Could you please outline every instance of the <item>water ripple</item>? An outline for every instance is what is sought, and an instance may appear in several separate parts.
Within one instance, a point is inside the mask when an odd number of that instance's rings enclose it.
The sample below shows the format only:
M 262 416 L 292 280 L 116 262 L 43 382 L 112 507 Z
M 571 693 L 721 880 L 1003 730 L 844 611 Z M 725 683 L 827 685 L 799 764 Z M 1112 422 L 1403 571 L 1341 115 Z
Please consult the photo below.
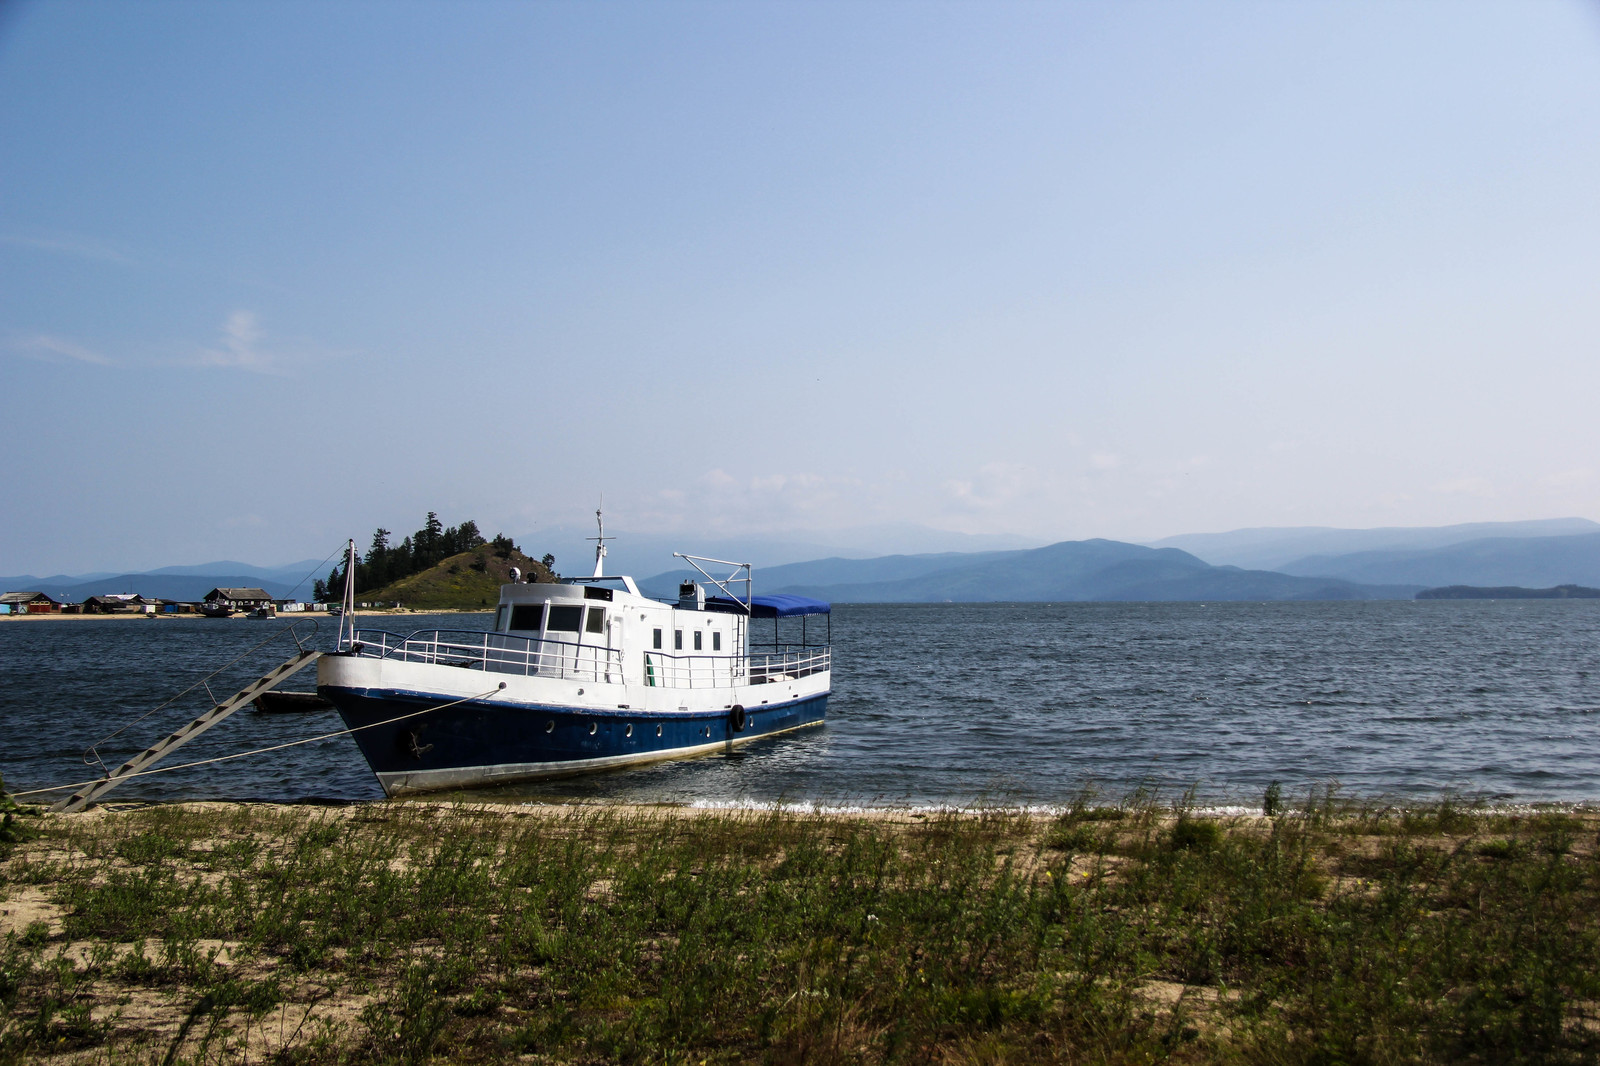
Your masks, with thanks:
M 834 611 L 835 691 L 826 728 L 752 743 L 737 753 L 494 791 L 493 799 L 609 799 L 638 802 L 958 805 L 983 800 L 1048 806 L 1067 802 L 1088 782 L 1114 797 L 1140 787 L 1179 792 L 1192 787 L 1212 803 L 1251 802 L 1273 780 L 1291 795 L 1337 780 L 1346 793 L 1401 799 L 1455 790 L 1501 802 L 1600 801 L 1600 605 L 1589 601 L 1411 602 L 1276 604 L 844 605 Z M 231 657 L 281 623 L 164 620 L 0 621 L 0 709 L 10 727 L 0 758 L 8 787 L 19 789 L 91 777 L 78 756 L 84 744 Z M 271 756 L 142 779 L 118 793 L 132 798 L 369 799 L 381 794 L 351 741 L 340 737 Z M 335 718 L 242 713 L 183 750 L 185 761 L 261 746 L 335 728 Z M 193 703 L 142 725 L 102 753 L 108 763 L 127 756 L 196 713 Z M 221 695 L 259 672 L 271 659 L 263 654 L 213 686 Z M 487 615 L 426 620 L 428 627 L 482 628 Z

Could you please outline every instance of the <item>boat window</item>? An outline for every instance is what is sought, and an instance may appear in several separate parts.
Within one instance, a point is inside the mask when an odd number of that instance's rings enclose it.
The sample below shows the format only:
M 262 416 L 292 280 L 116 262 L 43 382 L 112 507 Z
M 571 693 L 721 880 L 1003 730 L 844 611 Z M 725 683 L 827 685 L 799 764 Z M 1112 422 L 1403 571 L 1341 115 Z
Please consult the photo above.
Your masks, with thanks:
M 721 637 L 721 632 L 713 632 L 712 637 L 712 647 L 714 651 L 720 651 L 722 646 Z
M 586 632 L 593 634 L 603 633 L 605 629 L 605 609 L 600 607 L 589 607 L 586 625 Z
M 562 605 L 552 604 L 548 610 L 547 630 L 577 633 L 581 628 L 584 608 L 578 605 Z
M 494 627 L 494 631 L 504 631 L 506 628 L 506 621 L 509 604 L 500 604 L 497 608 L 496 619 Z
M 702 635 L 701 631 L 697 630 L 693 633 L 694 650 L 702 650 Z
M 544 604 L 533 604 L 531 605 L 514 605 L 511 610 L 511 616 L 510 629 L 516 630 L 539 631 L 543 620 Z
M 658 650 L 663 647 L 663 631 L 659 628 L 653 629 L 653 647 Z
M 675 630 L 674 641 L 674 646 L 675 650 L 683 650 L 683 634 L 682 630 Z

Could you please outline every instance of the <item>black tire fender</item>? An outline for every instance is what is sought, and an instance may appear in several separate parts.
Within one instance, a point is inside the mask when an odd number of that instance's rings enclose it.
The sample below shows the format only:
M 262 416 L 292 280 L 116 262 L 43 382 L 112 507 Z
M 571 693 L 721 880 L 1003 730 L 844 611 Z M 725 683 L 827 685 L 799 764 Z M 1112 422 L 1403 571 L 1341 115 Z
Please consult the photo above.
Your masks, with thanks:
M 743 732 L 747 724 L 747 714 L 744 706 L 735 704 L 730 711 L 729 719 L 732 730 L 737 733 Z

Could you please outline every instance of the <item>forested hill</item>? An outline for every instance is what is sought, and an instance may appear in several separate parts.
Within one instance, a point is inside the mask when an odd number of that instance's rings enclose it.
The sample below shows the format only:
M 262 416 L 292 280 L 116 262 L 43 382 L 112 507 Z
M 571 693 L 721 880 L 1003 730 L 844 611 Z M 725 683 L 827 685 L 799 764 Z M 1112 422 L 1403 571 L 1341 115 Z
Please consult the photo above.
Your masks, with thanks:
M 493 550 L 487 558 L 505 560 L 515 556 L 527 560 L 509 536 L 498 534 L 491 540 L 484 538 L 473 520 L 466 520 L 458 526 L 445 527 L 434 512 L 430 511 L 422 528 L 404 538 L 399 545 L 391 544 L 392 531 L 381 528 L 375 529 L 369 550 L 356 562 L 355 585 L 358 597 L 381 599 L 380 593 L 414 575 L 423 574 L 456 557 L 486 546 Z M 319 600 L 337 599 L 346 582 L 342 565 L 331 572 L 326 582 L 316 582 L 315 598 Z M 548 555 L 542 563 L 546 571 L 552 560 Z
M 378 589 L 358 594 L 358 601 L 384 605 L 399 603 L 408 608 L 472 610 L 491 608 L 498 602 L 500 586 L 510 581 L 511 567 L 519 568 L 527 581 L 552 582 L 556 579 L 543 562 L 533 559 L 514 547 L 503 550 L 491 542 L 483 542 L 471 550 L 446 558 L 427 570 L 406 576 Z

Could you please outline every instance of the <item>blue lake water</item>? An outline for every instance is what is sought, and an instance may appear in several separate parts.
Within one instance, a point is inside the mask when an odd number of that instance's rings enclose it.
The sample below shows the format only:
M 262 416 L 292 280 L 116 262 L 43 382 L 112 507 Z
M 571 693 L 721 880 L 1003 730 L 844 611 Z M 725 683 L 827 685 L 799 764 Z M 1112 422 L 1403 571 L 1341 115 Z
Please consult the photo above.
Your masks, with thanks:
M 1142 786 L 1170 796 L 1192 788 L 1206 802 L 1254 804 L 1273 780 L 1290 796 L 1335 782 L 1347 795 L 1402 800 L 1455 792 L 1497 803 L 1600 803 L 1600 601 L 1390 601 L 1365 603 L 1203 604 L 839 605 L 833 614 L 834 691 L 826 727 L 713 756 L 472 795 L 502 801 L 579 799 L 635 802 L 1061 805 L 1089 785 L 1111 800 Z M 100 771 L 82 758 L 86 746 L 286 627 L 285 621 L 119 620 L 0 620 L 0 773 L 12 791 L 89 779 Z M 112 795 L 120 799 L 367 800 L 382 795 L 350 737 L 335 737 L 285 751 L 138 779 Z M 264 715 L 246 709 L 183 749 L 170 762 L 204 759 L 339 730 L 335 714 Z M 148 718 L 98 748 L 113 767 L 208 706 L 203 691 Z M 248 654 L 210 686 L 219 699 L 293 650 L 281 638 Z M 485 629 L 491 615 L 383 618 L 383 627 Z M 325 619 L 311 641 L 326 647 L 334 629 Z M 311 669 L 283 687 L 312 688 Z

